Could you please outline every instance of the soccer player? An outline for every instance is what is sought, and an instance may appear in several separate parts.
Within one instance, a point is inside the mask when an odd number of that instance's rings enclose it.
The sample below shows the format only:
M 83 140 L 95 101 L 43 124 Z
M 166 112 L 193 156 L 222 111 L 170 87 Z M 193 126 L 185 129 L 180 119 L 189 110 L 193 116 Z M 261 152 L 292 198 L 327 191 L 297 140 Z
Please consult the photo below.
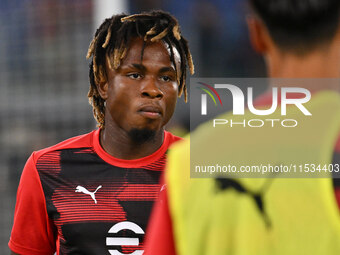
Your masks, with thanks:
M 237 180 L 225 179 L 190 179 L 190 146 L 187 140 L 174 146 L 168 158 L 168 165 L 164 180 L 167 187 L 161 195 L 152 216 L 146 244 L 146 255 L 203 254 L 259 254 L 263 255 L 290 254 L 340 254 L 340 220 L 339 216 L 340 200 L 340 188 L 332 178 L 314 179 L 241 179 Z M 265 57 L 269 78 L 340 78 L 340 2 L 336 0 L 249 0 L 254 13 L 248 22 L 251 42 L 257 52 L 261 53 Z M 303 133 L 296 139 L 296 144 L 307 137 L 311 142 L 309 150 L 302 151 L 304 147 L 285 146 L 275 145 L 281 138 L 271 132 L 263 135 L 263 139 L 273 139 L 273 147 L 267 148 L 268 154 L 272 151 L 279 151 L 278 160 L 290 160 L 284 157 L 291 150 L 308 163 L 312 161 L 311 155 L 323 157 L 335 165 L 340 163 L 340 141 L 337 137 L 340 129 L 340 98 L 338 92 L 323 92 L 319 90 L 339 90 L 339 82 L 318 87 L 309 87 L 319 107 L 328 105 L 332 110 L 328 112 L 327 121 L 321 123 L 316 116 L 321 116 L 318 107 L 314 108 L 313 123 L 319 126 L 323 133 L 315 133 L 310 137 Z M 197 129 L 191 136 L 202 141 L 211 139 L 217 131 L 208 130 L 206 126 Z M 271 96 L 266 94 L 257 100 L 256 105 L 270 106 Z M 248 163 L 256 156 L 256 148 L 248 149 L 246 141 L 243 148 L 255 155 L 247 154 L 243 156 Z M 218 142 L 232 148 L 233 144 L 227 137 L 229 131 L 224 131 L 225 137 L 219 136 Z M 245 133 L 244 141 L 248 139 Z
M 18 190 L 13 227 L 9 244 L 12 254 L 112 254 L 132 253 L 143 254 L 144 236 L 152 204 L 160 192 L 159 178 L 163 170 L 169 145 L 181 139 L 164 130 L 165 125 L 173 115 L 177 99 L 183 94 L 186 101 L 186 73 L 187 65 L 194 73 L 192 60 L 186 39 L 182 36 L 177 19 L 161 10 L 132 15 L 115 15 L 105 20 L 97 30 L 88 50 L 87 58 L 92 58 L 89 71 L 90 85 L 88 96 L 99 128 L 90 133 L 72 138 L 53 146 L 33 153 L 25 165 Z

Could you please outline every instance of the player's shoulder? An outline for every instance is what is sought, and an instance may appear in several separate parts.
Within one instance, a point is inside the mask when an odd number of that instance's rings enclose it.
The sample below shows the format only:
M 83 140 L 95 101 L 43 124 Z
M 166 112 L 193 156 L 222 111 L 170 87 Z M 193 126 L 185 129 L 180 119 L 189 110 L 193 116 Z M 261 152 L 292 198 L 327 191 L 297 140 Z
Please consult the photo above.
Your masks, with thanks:
M 65 140 L 54 145 L 34 152 L 34 156 L 35 160 L 39 159 L 42 156 L 48 153 L 50 153 L 56 151 L 68 149 L 83 148 L 88 148 L 93 146 L 93 139 L 95 132 L 99 132 L 97 130 L 92 131 L 92 132 L 76 136 Z

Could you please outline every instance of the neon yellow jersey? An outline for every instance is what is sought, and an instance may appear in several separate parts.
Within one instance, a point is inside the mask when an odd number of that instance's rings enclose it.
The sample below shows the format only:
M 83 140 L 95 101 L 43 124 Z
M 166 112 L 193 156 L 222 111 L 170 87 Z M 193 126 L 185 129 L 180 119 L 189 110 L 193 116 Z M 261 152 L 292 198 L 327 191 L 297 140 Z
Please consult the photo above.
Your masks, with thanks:
M 231 183 L 234 188 L 221 189 L 221 183 L 214 178 L 204 179 L 190 179 L 190 142 L 189 139 L 173 147 L 169 155 L 166 179 L 168 186 L 169 205 L 173 223 L 174 237 L 177 253 L 183 255 L 191 254 L 234 255 L 248 255 L 252 254 L 269 255 L 319 254 L 336 255 L 340 254 L 340 223 L 339 210 L 336 202 L 331 178 L 247 178 L 238 179 Z M 311 162 L 316 157 L 325 162 L 331 163 L 332 154 L 336 139 L 340 130 L 340 95 L 330 92 L 319 92 L 310 106 L 313 111 L 313 125 L 319 125 L 319 133 L 313 135 L 313 144 L 318 146 L 311 146 L 305 151 L 301 151 L 292 144 L 286 148 L 282 148 L 281 162 L 289 162 L 292 154 L 283 150 L 297 150 L 300 162 Z M 208 125 L 194 132 L 191 138 L 196 135 L 195 139 L 209 139 Z M 257 139 L 270 139 L 276 134 L 268 132 L 264 136 Z M 328 116 L 324 116 L 324 107 L 331 109 Z M 249 153 L 246 157 L 257 157 L 255 146 L 254 153 Z M 227 135 L 220 140 L 231 138 Z M 269 152 L 276 148 L 267 148 Z M 301 139 L 305 139 L 301 132 Z M 297 138 L 296 145 L 300 144 Z

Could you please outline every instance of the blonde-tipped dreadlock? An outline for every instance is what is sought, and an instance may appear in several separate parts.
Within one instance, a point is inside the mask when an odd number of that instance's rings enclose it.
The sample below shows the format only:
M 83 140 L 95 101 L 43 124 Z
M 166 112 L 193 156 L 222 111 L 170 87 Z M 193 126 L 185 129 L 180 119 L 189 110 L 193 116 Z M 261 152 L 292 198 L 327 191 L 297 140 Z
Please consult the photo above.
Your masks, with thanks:
M 176 69 L 178 85 L 178 93 L 179 97 L 184 93 L 184 100 L 187 101 L 186 72 L 187 64 L 192 75 L 194 72 L 194 67 L 191 54 L 188 45 L 187 41 L 181 34 L 178 22 L 172 15 L 162 11 L 154 11 L 128 16 L 123 14 L 121 15 L 115 15 L 110 18 L 105 20 L 96 31 L 94 38 L 91 42 L 87 54 L 87 58 L 92 58 L 90 65 L 89 75 L 90 79 L 90 88 L 88 93 L 89 101 L 93 108 L 94 117 L 97 121 L 100 128 L 104 128 L 105 124 L 105 102 L 101 97 L 96 86 L 106 81 L 106 59 L 108 63 L 108 68 L 114 69 L 118 69 L 122 59 L 126 56 L 129 42 L 136 37 L 140 37 L 147 41 L 155 42 L 161 40 L 168 44 L 170 51 L 170 58 Z M 176 68 L 175 57 L 173 48 L 177 49 L 180 56 L 180 68 Z M 141 54 L 143 55 L 144 47 Z

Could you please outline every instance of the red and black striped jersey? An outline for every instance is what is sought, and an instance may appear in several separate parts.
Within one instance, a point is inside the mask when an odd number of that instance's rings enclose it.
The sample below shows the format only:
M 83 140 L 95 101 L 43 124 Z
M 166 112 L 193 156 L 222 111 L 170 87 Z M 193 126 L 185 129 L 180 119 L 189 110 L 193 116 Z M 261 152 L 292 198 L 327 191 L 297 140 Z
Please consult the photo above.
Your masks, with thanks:
M 143 158 L 134 160 L 124 160 L 113 157 L 105 152 L 100 145 L 99 138 L 100 129 L 88 134 L 72 138 L 54 146 L 33 153 L 26 163 L 20 182 L 18 190 L 14 221 L 9 247 L 15 252 L 21 254 L 74 254 L 143 254 L 144 235 L 153 203 L 157 198 L 161 189 L 159 179 L 164 168 L 166 159 L 166 152 L 171 144 L 180 139 L 165 130 L 164 141 L 161 147 L 153 154 Z

